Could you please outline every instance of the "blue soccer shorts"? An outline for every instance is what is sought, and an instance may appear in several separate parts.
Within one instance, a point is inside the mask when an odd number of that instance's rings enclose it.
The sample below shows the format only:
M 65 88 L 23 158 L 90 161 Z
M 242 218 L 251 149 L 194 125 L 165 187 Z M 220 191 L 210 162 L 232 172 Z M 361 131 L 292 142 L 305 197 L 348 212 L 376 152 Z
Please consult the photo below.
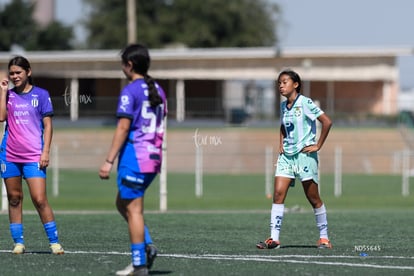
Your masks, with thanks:
M 297 154 L 290 156 L 284 154 L 280 154 L 278 158 L 276 167 L 275 176 L 290 178 L 294 180 L 297 176 L 301 181 L 313 180 L 317 184 L 319 183 L 318 162 L 318 152 L 306 153 L 299 152 Z
M 46 178 L 46 168 L 40 168 L 39 163 L 37 162 L 20 163 L 14 162 L 10 162 L 2 160 L 1 163 L 1 176 L 2 178 L 6 178 L 22 176 L 26 179 L 31 178 Z
M 156 177 L 157 173 L 138 173 L 133 171 L 127 167 L 123 166 L 118 168 L 117 184 L 118 186 L 119 195 L 121 199 L 129 199 L 127 200 L 139 198 L 144 196 L 146 190 L 153 180 Z

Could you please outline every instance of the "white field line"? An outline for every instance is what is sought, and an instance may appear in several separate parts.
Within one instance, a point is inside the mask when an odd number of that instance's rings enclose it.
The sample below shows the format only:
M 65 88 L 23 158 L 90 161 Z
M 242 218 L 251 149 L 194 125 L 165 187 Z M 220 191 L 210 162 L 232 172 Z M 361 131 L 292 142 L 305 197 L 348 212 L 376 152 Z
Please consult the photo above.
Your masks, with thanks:
M 188 259 L 205 260 L 223 260 L 246 261 L 267 262 L 290 263 L 325 265 L 336 266 L 345 266 L 369 268 L 389 269 L 400 270 L 414 270 L 414 266 L 401 266 L 383 265 L 349 262 L 342 262 L 324 261 L 324 259 L 359 259 L 363 258 L 372 260 L 379 259 L 402 259 L 413 260 L 414 257 L 398 256 L 371 256 L 367 257 L 336 255 L 325 256 L 303 255 L 280 255 L 274 256 L 252 255 L 232 255 L 210 254 L 198 255 L 200 254 L 158 254 L 159 257 Z M 65 251 L 65 254 L 77 254 L 100 255 L 130 255 L 130 252 L 121 252 L 111 251 L 107 252 L 91 251 Z M 11 250 L 0 250 L 0 253 L 11 253 Z M 25 254 L 37 254 L 29 252 Z M 309 259 L 321 259 L 319 260 L 311 260 Z
M 265 262 L 291 263 L 314 264 L 324 265 L 345 266 L 359 267 L 370 268 L 391 269 L 402 270 L 414 270 L 414 266 L 396 266 L 384 265 L 368 264 L 364 264 L 349 262 L 337 262 L 315 261 L 304 260 L 284 259 L 287 258 L 301 258 L 305 259 L 316 258 L 322 259 L 327 258 L 348 258 L 352 259 L 361 258 L 379 258 L 383 259 L 390 258 L 396 258 L 396 256 L 365 257 L 349 256 L 345 256 L 341 255 L 337 256 L 321 256 L 299 255 L 283 255 L 273 256 L 251 255 L 212 255 L 208 254 L 204 255 L 197 255 L 175 254 L 167 254 L 161 255 L 160 256 L 175 258 L 197 259 L 220 260 L 252 261 Z M 414 259 L 414 257 L 397 256 L 398 258 L 405 259 Z

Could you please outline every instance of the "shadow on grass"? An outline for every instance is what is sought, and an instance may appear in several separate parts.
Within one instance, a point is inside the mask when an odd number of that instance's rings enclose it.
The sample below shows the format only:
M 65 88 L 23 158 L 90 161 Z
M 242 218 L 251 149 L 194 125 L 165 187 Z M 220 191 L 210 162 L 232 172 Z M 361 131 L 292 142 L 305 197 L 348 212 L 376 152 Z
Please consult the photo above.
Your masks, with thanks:
M 151 275 L 163 275 L 170 274 L 173 272 L 171 271 L 164 271 L 154 270 L 150 270 L 149 273 Z
M 50 251 L 25 251 L 24 254 L 47 254 L 52 255 L 52 252 Z
M 315 245 L 282 245 L 281 244 L 280 249 L 287 248 L 319 248 Z

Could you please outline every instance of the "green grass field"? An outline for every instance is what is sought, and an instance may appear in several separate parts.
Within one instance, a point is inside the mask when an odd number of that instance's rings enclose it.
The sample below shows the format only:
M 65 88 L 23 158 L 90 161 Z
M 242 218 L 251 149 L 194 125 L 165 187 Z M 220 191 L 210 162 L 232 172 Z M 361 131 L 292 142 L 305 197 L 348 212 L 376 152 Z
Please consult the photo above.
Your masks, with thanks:
M 304 196 L 300 183 L 290 190 L 286 203 L 288 211 L 283 222 L 281 238 L 282 248 L 275 250 L 257 250 L 254 243 L 269 237 L 269 217 L 271 201 L 265 197 L 264 175 L 210 175 L 204 177 L 204 193 L 202 198 L 195 198 L 194 175 L 176 174 L 168 176 L 168 213 L 159 213 L 158 180 L 157 178 L 146 194 L 146 221 L 150 228 L 154 241 L 160 250 L 150 275 L 412 275 L 414 271 L 414 250 L 412 244 L 414 233 L 414 196 L 401 197 L 401 176 L 369 176 L 363 175 L 343 176 L 343 194 L 340 198 L 333 197 L 332 176 L 322 176 L 321 192 L 328 209 L 329 232 L 334 248 L 330 250 L 320 250 L 314 247 L 318 236 L 312 211 Z M 24 224 L 27 254 L 15 256 L 10 253 L 12 242 L 8 228 L 8 216 L 4 212 L 0 217 L 0 275 L 112 275 L 130 262 L 128 237 L 126 224 L 116 212 L 113 204 L 116 191 L 115 174 L 110 181 L 100 181 L 96 172 L 78 171 L 61 171 L 59 197 L 53 197 L 50 182 L 48 188 L 50 201 L 55 211 L 61 240 L 66 252 L 62 257 L 49 254 L 47 240 L 38 217 L 34 212 L 26 189 Z M 369 256 L 359 256 L 363 252 Z
M 191 174 L 169 174 L 167 178 L 168 186 L 168 210 L 268 210 L 271 203 L 265 196 L 265 175 L 205 175 L 203 183 L 203 197 L 199 198 L 195 197 L 195 176 Z M 334 196 L 333 175 L 322 175 L 321 180 L 321 195 L 327 206 L 331 210 L 390 209 L 414 209 L 414 185 L 411 184 L 411 195 L 407 197 L 401 197 L 401 176 L 397 175 L 343 175 L 343 195 L 338 198 Z M 110 180 L 100 180 L 97 172 L 83 171 L 68 171 L 62 170 L 59 177 L 59 197 L 52 197 L 51 173 L 48 182 L 49 199 L 55 210 L 114 210 L 114 199 L 116 192 L 116 174 L 112 175 Z M 296 180 L 296 186 L 290 189 L 286 202 L 287 207 L 297 207 L 310 211 L 310 207 L 305 197 L 300 182 Z M 146 193 L 146 210 L 159 210 L 159 181 L 157 177 Z M 25 209 L 31 209 L 31 202 L 27 199 Z

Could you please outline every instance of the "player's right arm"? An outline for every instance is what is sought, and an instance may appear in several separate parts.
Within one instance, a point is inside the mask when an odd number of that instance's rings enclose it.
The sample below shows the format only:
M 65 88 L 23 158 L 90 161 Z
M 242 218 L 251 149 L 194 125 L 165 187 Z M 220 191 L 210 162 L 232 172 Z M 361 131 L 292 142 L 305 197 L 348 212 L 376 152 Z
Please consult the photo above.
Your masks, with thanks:
M 329 133 L 332 123 L 331 119 L 324 113 L 317 118 L 320 122 L 322 126 L 321 128 L 321 132 L 317 143 L 318 150 L 320 150 L 322 147 Z
M 109 175 L 113 164 L 121 148 L 127 139 L 131 123 L 131 120 L 128 118 L 119 118 L 118 124 L 114 134 L 111 146 L 105 161 L 100 168 L 99 175 L 101 179 L 109 179 Z
M 8 85 L 8 81 L 7 79 L 3 79 L 0 84 L 0 122 L 4 122 L 6 120 L 7 116 L 7 97 Z
M 282 154 L 284 153 L 283 142 L 285 136 L 286 136 L 284 127 L 283 126 L 282 124 L 280 127 L 280 132 L 279 147 L 279 153 Z

